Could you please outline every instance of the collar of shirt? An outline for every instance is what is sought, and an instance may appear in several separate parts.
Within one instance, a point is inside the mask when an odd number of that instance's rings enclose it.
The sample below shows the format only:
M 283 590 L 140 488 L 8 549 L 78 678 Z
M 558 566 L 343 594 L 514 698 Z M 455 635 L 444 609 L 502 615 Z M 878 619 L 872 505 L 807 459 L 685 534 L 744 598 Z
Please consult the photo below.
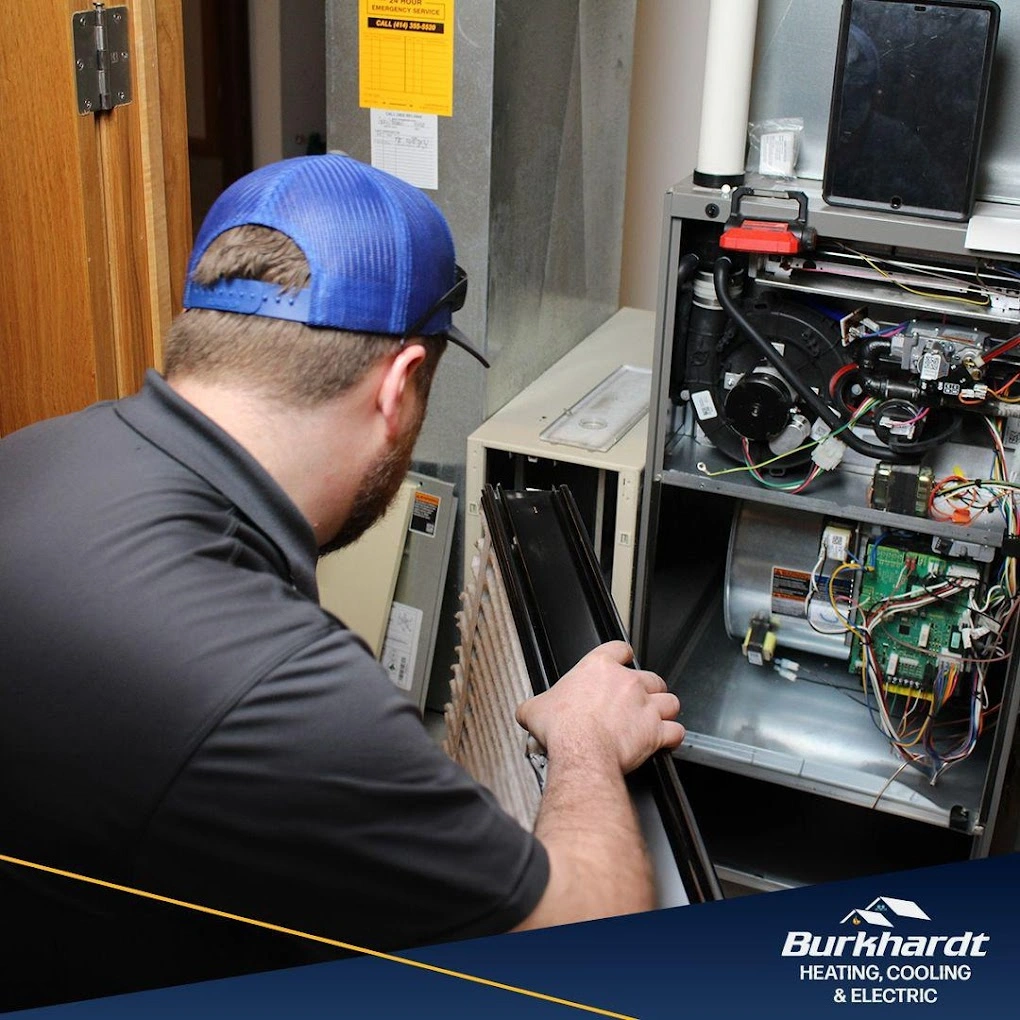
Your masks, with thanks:
M 115 402 L 114 409 L 123 421 L 153 444 L 197 474 L 228 499 L 279 548 L 290 570 L 290 580 L 294 587 L 313 600 L 318 600 L 315 572 L 318 550 L 312 527 L 288 496 L 250 453 L 212 421 L 174 391 L 156 371 L 149 369 L 143 387 L 136 395 Z

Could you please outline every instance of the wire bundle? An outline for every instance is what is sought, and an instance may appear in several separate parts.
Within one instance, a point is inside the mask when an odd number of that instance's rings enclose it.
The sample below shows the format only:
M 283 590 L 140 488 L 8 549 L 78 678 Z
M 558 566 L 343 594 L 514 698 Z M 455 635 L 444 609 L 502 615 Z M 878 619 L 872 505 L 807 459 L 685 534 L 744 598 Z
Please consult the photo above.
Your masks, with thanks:
M 895 592 L 860 610 L 860 616 L 855 631 L 861 639 L 861 669 L 862 683 L 877 725 L 902 757 L 923 769 L 933 785 L 947 768 L 972 754 L 980 735 L 983 717 L 988 707 L 985 679 L 988 665 L 994 658 L 989 647 L 980 648 L 973 641 L 968 658 L 952 658 L 942 652 L 906 644 L 912 651 L 935 659 L 937 665 L 930 692 L 890 693 L 892 682 L 886 677 L 876 650 L 880 636 L 897 640 L 887 629 L 897 616 L 904 614 L 915 615 L 925 607 L 968 594 L 968 611 L 973 608 L 972 597 L 979 584 L 978 578 L 953 578 L 932 576 L 902 592 Z M 971 681 L 968 696 L 969 711 L 964 734 L 951 736 L 949 746 L 936 735 L 937 717 L 956 692 L 963 676 Z M 894 702 L 900 696 L 904 699 L 898 707 Z
M 743 466 L 728 468 L 716 471 L 710 471 L 704 462 L 699 462 L 696 467 L 703 474 L 709 477 L 716 477 L 733 473 L 748 472 L 759 484 L 771 489 L 793 493 L 803 492 L 825 469 L 814 463 L 805 477 L 798 480 L 784 480 L 772 479 L 762 474 L 763 470 L 795 454 L 818 447 L 827 440 L 840 434 L 861 421 L 877 402 L 869 397 L 859 407 L 852 418 L 842 426 L 786 452 L 764 461 L 754 462 L 751 457 L 750 444 L 746 439 L 741 440 L 745 462 Z

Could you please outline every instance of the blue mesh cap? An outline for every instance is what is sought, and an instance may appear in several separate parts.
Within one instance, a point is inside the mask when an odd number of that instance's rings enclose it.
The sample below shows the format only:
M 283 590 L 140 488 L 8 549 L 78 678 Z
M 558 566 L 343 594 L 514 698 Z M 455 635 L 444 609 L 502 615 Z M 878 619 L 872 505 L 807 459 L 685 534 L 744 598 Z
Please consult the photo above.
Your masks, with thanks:
M 462 307 L 468 279 L 455 262 L 453 239 L 442 212 L 421 190 L 395 177 L 343 154 L 294 157 L 258 169 L 233 183 L 216 199 L 202 225 L 192 251 L 183 303 L 185 308 L 202 308 L 296 320 L 314 326 L 403 337 L 443 335 L 488 366 L 486 359 L 452 324 L 452 313 Z M 244 279 L 221 280 L 206 288 L 191 281 L 192 273 L 212 241 L 227 229 L 251 224 L 271 228 L 288 236 L 301 249 L 310 267 L 310 285 L 299 293 L 289 292 L 274 284 Z

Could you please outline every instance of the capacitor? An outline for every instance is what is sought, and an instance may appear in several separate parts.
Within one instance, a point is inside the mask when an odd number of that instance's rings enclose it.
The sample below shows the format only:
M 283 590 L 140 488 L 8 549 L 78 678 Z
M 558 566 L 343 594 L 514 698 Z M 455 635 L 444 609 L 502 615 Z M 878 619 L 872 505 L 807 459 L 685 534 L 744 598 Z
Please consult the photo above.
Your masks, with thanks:
M 798 412 L 793 412 L 786 427 L 768 443 L 770 451 L 777 456 L 784 456 L 794 450 L 808 442 L 811 435 L 811 423 L 807 417 Z

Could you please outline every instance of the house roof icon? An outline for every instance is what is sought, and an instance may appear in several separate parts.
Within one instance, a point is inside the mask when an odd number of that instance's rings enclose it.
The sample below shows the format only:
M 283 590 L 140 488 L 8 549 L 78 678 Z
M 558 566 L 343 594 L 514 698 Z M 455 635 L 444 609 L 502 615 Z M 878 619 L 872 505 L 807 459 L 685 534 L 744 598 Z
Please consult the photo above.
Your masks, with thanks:
M 848 913 L 840 922 L 844 924 L 849 922 L 855 925 L 866 924 L 888 927 L 893 926 L 887 915 L 884 913 L 867 909 L 855 908 Z
M 931 920 L 928 914 L 914 901 L 882 896 L 878 897 L 869 904 L 866 910 L 872 912 L 890 913 L 900 917 L 905 917 L 926 920 Z

